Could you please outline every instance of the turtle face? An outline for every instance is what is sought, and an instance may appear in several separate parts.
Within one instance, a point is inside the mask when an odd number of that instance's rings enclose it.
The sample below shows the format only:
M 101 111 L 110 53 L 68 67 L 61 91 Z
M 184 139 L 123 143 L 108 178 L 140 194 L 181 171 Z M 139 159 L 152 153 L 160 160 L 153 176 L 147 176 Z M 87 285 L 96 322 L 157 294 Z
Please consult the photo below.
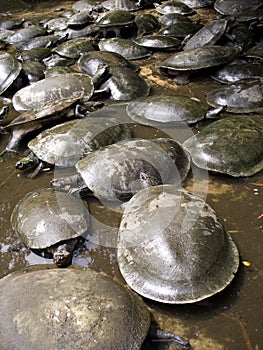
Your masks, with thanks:
M 59 267 L 64 267 L 68 266 L 71 262 L 72 258 L 72 253 L 67 249 L 67 245 L 65 244 L 58 246 L 56 250 L 54 251 L 53 256 L 53 262 Z

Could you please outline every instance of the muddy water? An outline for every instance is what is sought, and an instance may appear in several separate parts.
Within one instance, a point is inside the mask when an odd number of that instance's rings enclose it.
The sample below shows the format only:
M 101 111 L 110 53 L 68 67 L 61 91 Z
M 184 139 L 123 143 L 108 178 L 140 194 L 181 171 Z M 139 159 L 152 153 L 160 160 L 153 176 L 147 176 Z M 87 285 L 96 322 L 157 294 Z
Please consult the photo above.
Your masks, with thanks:
M 236 243 L 240 251 L 240 268 L 235 278 L 228 288 L 217 295 L 202 302 L 191 305 L 172 306 L 145 300 L 152 312 L 154 320 L 161 328 L 181 335 L 189 339 L 195 350 L 211 349 L 216 350 L 258 350 L 263 349 L 263 323 L 262 319 L 263 299 L 263 254 L 263 172 L 249 178 L 234 179 L 226 176 L 214 175 L 192 168 L 192 172 L 186 182 L 185 187 L 199 194 L 213 207 Z M 14 168 L 15 163 L 21 156 L 13 153 L 0 161 L 0 277 L 26 266 L 51 263 L 50 260 L 37 256 L 24 247 L 16 233 L 12 229 L 9 221 L 12 210 L 19 199 L 29 192 L 40 187 L 47 187 L 54 176 L 53 171 L 49 171 L 32 180 L 28 178 L 26 174 L 20 174 Z M 93 219 L 89 235 L 90 239 L 82 250 L 77 251 L 73 260 L 74 264 L 93 268 L 98 271 L 102 271 L 123 282 L 117 266 L 114 242 L 121 214 L 119 208 L 101 203 L 93 198 L 87 200 Z M 217 84 L 205 76 L 196 78 L 187 86 L 178 87 L 168 78 L 163 76 L 155 67 L 155 63 L 168 54 L 159 53 L 146 60 L 137 61 L 142 67 L 141 74 L 148 79 L 152 87 L 152 94 L 165 93 L 185 93 L 204 100 L 206 92 Z M 136 137 L 152 138 L 166 134 L 182 141 L 204 126 L 204 123 L 200 123 L 193 129 L 177 129 L 155 130 L 149 127 L 140 127 L 133 124 L 133 130 Z M 47 7 L 47 2 L 40 2 L 34 11 L 21 14 L 26 18 L 43 18 L 43 12 Z M 175 344 L 157 344 L 151 344 L 150 349 L 177 349 Z M 1 135 L 0 142 L 0 150 L 4 148 L 8 139 L 8 135 Z M 56 16 L 49 3 L 49 11 L 46 16 Z M 69 8 L 73 2 L 63 2 L 63 8 Z

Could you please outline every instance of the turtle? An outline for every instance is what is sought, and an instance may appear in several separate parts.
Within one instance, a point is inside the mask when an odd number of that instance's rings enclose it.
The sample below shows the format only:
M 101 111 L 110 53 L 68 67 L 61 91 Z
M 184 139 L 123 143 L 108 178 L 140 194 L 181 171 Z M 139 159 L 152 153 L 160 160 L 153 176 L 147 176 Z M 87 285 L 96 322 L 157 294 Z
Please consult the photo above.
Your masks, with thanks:
M 15 165 L 16 169 L 23 170 L 36 169 L 28 176 L 31 178 L 35 177 L 39 172 L 47 167 L 53 166 L 60 167 L 73 167 L 77 161 L 93 151 L 122 139 L 131 138 L 131 132 L 128 126 L 119 122 L 116 118 L 106 117 L 99 118 L 90 116 L 79 120 L 71 120 L 54 126 L 43 131 L 28 143 L 28 147 L 31 152 L 25 157 L 19 160 Z
M 175 82 L 178 84 L 185 84 L 189 82 L 188 77 L 191 72 L 198 71 L 207 68 L 220 66 L 226 64 L 230 62 L 236 57 L 240 50 L 240 47 L 225 47 L 218 45 L 209 45 L 211 46 L 206 46 L 194 48 L 178 52 L 168 57 L 166 60 L 156 65 L 163 70 L 167 70 L 172 76 L 177 75 L 175 78 Z
M 192 98 L 186 95 L 169 95 L 161 94 L 157 96 L 150 96 L 132 101 L 128 103 L 126 109 L 129 116 L 133 121 L 138 122 L 142 124 L 160 127 L 172 127 L 180 125 L 191 125 L 201 120 L 205 117 L 208 107 L 209 106 L 195 98 Z
M 54 263 L 59 267 L 63 267 L 67 266 L 71 263 L 73 251 L 77 246 L 79 236 L 85 237 L 89 226 L 90 221 L 89 212 L 81 199 L 62 192 L 58 192 L 51 188 L 42 188 L 28 193 L 21 199 L 20 199 L 12 211 L 10 220 L 13 230 L 17 233 L 24 244 L 34 252 L 44 257 L 49 258 L 53 257 Z
M 207 103 L 215 109 L 208 111 L 208 115 L 216 115 L 222 111 L 234 113 L 262 113 L 263 109 L 263 80 L 259 78 L 247 78 L 223 87 L 211 90 L 207 95 L 206 98 Z
M 58 76 L 54 76 L 47 78 L 41 80 L 23 88 L 16 92 L 11 100 L 16 111 L 20 112 L 31 111 L 38 111 L 42 109 L 44 105 L 52 102 L 64 100 L 71 98 L 76 99 L 76 100 L 84 97 L 88 100 L 92 96 L 94 88 L 91 79 L 88 75 L 81 73 L 66 73 Z
M 141 59 L 147 57 L 149 57 L 152 53 L 148 49 L 134 41 L 127 39 L 115 37 L 115 38 L 102 39 L 98 44 L 101 51 L 106 51 L 118 53 L 128 60 L 134 60 Z
M 18 59 L 14 56 L 7 52 L 5 53 L 0 54 L 0 95 L 1 95 L 9 88 L 19 75 L 22 68 L 22 66 Z
M 180 185 L 186 178 L 190 169 L 190 161 L 189 156 L 177 141 L 167 138 L 158 138 L 154 139 L 133 139 L 120 141 L 92 153 L 80 160 L 76 164 L 77 174 L 69 177 L 56 178 L 51 181 L 51 185 L 57 189 L 68 191 L 72 194 L 84 192 L 84 196 L 91 191 L 93 195 L 101 200 L 116 201 L 125 201 L 131 198 L 133 194 L 143 188 L 169 182 Z
M 188 15 L 192 15 L 196 13 L 197 12 L 182 2 L 180 1 L 166 1 L 160 4 L 156 4 L 156 6 L 155 8 L 157 12 L 161 14 L 165 14 L 176 13 L 188 16 Z
M 79 73 L 65 73 L 58 76 L 53 76 L 43 79 L 21 89 L 13 95 L 12 102 L 15 109 L 22 113 L 8 124 L 2 128 L 2 131 L 10 131 L 10 138 L 7 146 L 0 154 L 1 155 L 11 151 L 18 152 L 21 141 L 26 134 L 34 130 L 40 129 L 42 127 L 55 122 L 63 121 L 68 117 L 76 116 L 71 112 L 67 115 L 68 110 L 83 98 L 87 101 L 93 95 L 94 87 L 92 80 L 88 75 Z
M 251 176 L 263 169 L 263 124 L 261 116 L 256 116 L 238 115 L 224 118 L 213 122 L 204 128 L 197 134 L 184 141 L 183 145 L 186 150 L 190 153 L 193 163 L 199 167 L 210 171 L 216 173 L 226 174 L 235 177 Z
M 129 37 L 133 36 L 136 32 L 135 17 L 132 13 L 126 10 L 118 9 L 114 9 L 104 13 L 95 21 L 95 25 L 100 29 L 98 34 L 105 38 L 108 37 Z
M 91 269 L 74 268 L 62 269 L 44 269 L 38 266 L 34 268 L 13 272 L 0 280 L 0 327 L 0 345 L 2 350 L 31 350 L 40 349 L 40 343 L 42 349 L 81 349 L 92 350 L 105 349 L 124 350 L 140 350 L 147 334 L 151 332 L 151 314 L 142 298 L 125 286 L 120 284 L 111 277 Z M 164 333 L 170 341 L 174 341 L 183 346 L 190 348 L 189 342 L 176 335 Z
M 246 0 L 216 0 L 214 4 L 214 7 L 216 11 L 223 15 L 237 16 L 238 15 L 242 13 L 244 13 L 252 9 L 257 9 L 261 7 L 262 5 L 262 1 L 260 0 L 250 0 L 249 2 Z
M 141 190 L 135 194 L 125 206 L 119 228 L 117 246 L 117 256 L 119 269 L 128 286 L 142 296 L 155 301 L 171 304 L 181 304 L 194 303 L 207 298 L 223 290 L 233 279 L 239 267 L 239 251 L 230 234 L 226 231 L 217 214 L 203 199 L 188 191 L 173 185 L 160 185 Z
M 77 59 L 87 52 L 92 51 L 97 49 L 96 44 L 92 39 L 83 37 L 85 38 L 77 38 L 69 40 L 66 41 L 57 46 L 52 49 L 52 52 L 54 52 L 61 56 L 69 58 Z
M 159 50 L 175 48 L 180 46 L 181 45 L 181 41 L 174 37 L 166 35 L 144 35 L 140 37 L 138 37 L 135 41 L 136 43 L 150 50 Z
M 213 45 L 217 43 L 217 42 L 222 36 L 225 33 L 227 26 L 228 23 L 226 19 L 222 18 L 223 19 L 218 19 L 208 23 L 208 24 L 203 27 L 196 32 L 191 38 L 187 40 L 184 46 L 184 50 L 192 49 L 192 48 L 205 46 L 206 45 Z
M 103 94 L 110 95 L 110 99 L 121 101 L 128 101 L 133 100 L 137 98 L 149 95 L 151 87 L 146 79 L 132 69 L 128 67 L 122 66 L 111 67 L 111 75 L 100 87 L 100 89 L 96 90 L 96 94 Z
M 238 62 L 233 62 L 230 64 L 216 71 L 212 78 L 222 83 L 234 83 L 244 79 L 255 78 L 263 78 L 263 68 L 262 64 L 253 62 L 236 61 Z

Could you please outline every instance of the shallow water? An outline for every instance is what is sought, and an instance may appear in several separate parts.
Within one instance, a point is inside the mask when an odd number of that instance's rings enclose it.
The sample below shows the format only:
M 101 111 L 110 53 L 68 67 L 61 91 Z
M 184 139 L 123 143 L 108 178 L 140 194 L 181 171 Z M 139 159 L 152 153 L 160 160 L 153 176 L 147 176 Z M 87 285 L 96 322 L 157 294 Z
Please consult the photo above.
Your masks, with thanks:
M 145 300 L 152 312 L 154 319 L 160 328 L 176 333 L 189 339 L 194 350 L 208 349 L 219 350 L 262 350 L 263 338 L 263 323 L 262 319 L 263 299 L 262 287 L 263 283 L 263 172 L 248 178 L 233 178 L 226 176 L 211 174 L 192 168 L 194 175 L 190 175 L 186 182 L 186 188 L 194 191 L 204 198 L 213 207 L 238 246 L 240 253 L 240 268 L 234 280 L 223 292 L 202 302 L 191 305 L 172 306 Z M 34 264 L 46 264 L 52 261 L 38 256 L 26 249 L 20 241 L 17 235 L 12 229 L 10 223 L 10 215 L 17 201 L 30 191 L 42 187 L 47 187 L 54 176 L 53 171 L 45 172 L 33 180 L 15 170 L 14 165 L 21 155 L 12 154 L 4 158 L 0 164 L 0 261 L 0 277 L 26 266 Z M 72 262 L 85 267 L 90 267 L 114 276 L 118 281 L 123 282 L 118 269 L 114 244 L 114 240 L 121 215 L 119 209 L 90 198 L 88 203 L 93 219 L 90 235 L 90 241 L 86 243 L 86 248 L 76 253 Z M 142 67 L 141 74 L 148 78 L 152 86 L 152 94 L 157 94 L 161 92 L 173 94 L 179 92 L 204 100 L 206 92 L 217 84 L 205 76 L 196 78 L 189 85 L 178 87 L 171 80 L 165 77 L 155 68 L 155 62 L 168 54 L 158 53 L 146 60 L 136 61 Z M 135 136 L 150 138 L 161 136 L 166 133 L 170 136 L 182 141 L 198 130 L 203 127 L 204 123 L 199 123 L 195 129 L 165 129 L 157 132 L 154 128 L 133 126 Z M 15 15 L 27 18 L 43 18 L 43 10 L 47 11 L 47 16 L 56 16 L 54 11 L 57 7 L 70 8 L 72 1 L 59 2 L 50 9 L 50 2 L 39 2 L 33 11 Z M 157 344 L 151 344 L 150 349 L 178 349 L 175 344 Z M 8 139 L 8 135 L 0 135 L 0 151 L 4 148 Z M 7 1 L 0 1 L 0 11 L 7 11 L 3 6 Z

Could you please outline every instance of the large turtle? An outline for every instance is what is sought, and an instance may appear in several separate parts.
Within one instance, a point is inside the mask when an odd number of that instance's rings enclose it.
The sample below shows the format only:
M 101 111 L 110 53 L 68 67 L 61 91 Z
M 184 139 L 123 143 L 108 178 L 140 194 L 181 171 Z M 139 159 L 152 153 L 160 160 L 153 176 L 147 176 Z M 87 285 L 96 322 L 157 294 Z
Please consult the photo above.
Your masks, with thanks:
M 37 167 L 30 175 L 31 178 L 35 177 L 42 169 L 54 165 L 60 167 L 70 167 L 75 165 L 77 161 L 92 152 L 100 148 L 131 136 L 130 128 L 124 124 L 120 124 L 117 119 L 108 117 L 97 118 L 89 117 L 84 119 L 68 121 L 45 130 L 29 142 L 28 146 L 31 151 L 29 155 L 19 160 L 15 165 L 18 170 L 27 170 Z
M 190 168 L 189 156 L 177 141 L 166 138 L 158 138 L 156 139 L 138 139 L 124 140 L 108 146 L 103 149 L 93 152 L 77 162 L 76 167 L 78 174 L 68 177 L 53 179 L 51 183 L 55 188 L 67 190 L 72 193 L 79 191 L 92 191 L 93 195 L 103 200 L 126 200 L 141 189 L 150 186 L 154 186 L 163 183 L 175 183 L 179 185 L 184 181 Z
M 263 124 L 262 117 L 258 116 L 252 117 L 244 115 L 228 117 L 214 122 L 207 126 L 198 133 L 186 140 L 183 144 L 186 150 L 190 153 L 193 163 L 199 167 L 213 172 L 227 174 L 235 177 L 246 176 L 250 176 L 260 171 L 263 167 Z
M 117 248 L 118 246 L 118 262 L 121 273 L 128 285 L 138 293 L 143 296 L 157 301 L 174 304 L 193 303 L 206 298 L 222 290 L 232 281 L 239 265 L 239 255 L 238 250 L 230 235 L 225 230 L 215 212 L 204 200 L 189 192 L 172 185 L 162 185 L 140 190 L 125 206 L 119 230 Z
M 21 239 L 26 246 L 36 252 L 40 253 L 45 257 L 53 257 L 54 262 L 60 267 L 66 266 L 71 263 L 72 258 L 72 254 L 78 242 L 78 237 L 84 236 L 89 226 L 89 213 L 87 209 L 80 198 L 74 197 L 62 192 L 57 192 L 52 189 L 48 188 L 30 192 L 16 204 L 11 215 L 11 223 L 13 228 L 18 234 Z
M 72 268 L 68 269 L 38 269 L 26 271 L 22 270 L 8 275 L 0 280 L 0 346 L 2 350 L 34 350 L 39 349 L 46 350 L 50 349 L 55 350 L 63 349 L 68 350 L 76 349 L 97 350 L 101 349 L 128 350 L 140 350 L 150 326 L 150 313 L 140 297 L 129 289 L 116 282 L 110 277 L 89 269 Z M 189 345 L 188 341 L 174 335 L 165 333 L 171 341 L 175 341 L 185 346 Z

